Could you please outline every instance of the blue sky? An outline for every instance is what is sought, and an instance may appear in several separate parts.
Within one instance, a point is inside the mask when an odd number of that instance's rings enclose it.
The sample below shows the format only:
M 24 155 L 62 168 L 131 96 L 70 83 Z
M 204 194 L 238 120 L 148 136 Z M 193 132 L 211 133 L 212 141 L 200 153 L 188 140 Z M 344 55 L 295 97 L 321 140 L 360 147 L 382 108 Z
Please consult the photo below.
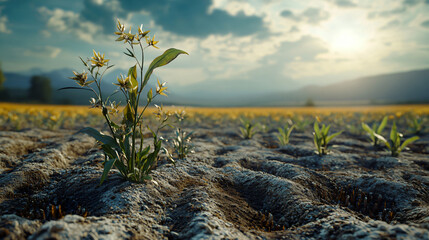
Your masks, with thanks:
M 227 91 L 246 94 L 290 90 L 310 84 L 324 84 L 376 74 L 425 68 L 429 67 L 429 0 L 359 0 L 311 0 L 307 1 L 257 0 L 244 1 L 208 0 L 161 0 L 153 1 L 131 0 L 77 0 L 73 1 L 47 0 L 0 0 L 0 59 L 4 72 L 18 72 L 36 68 L 51 70 L 62 68 L 82 70 L 78 57 L 90 57 L 93 49 L 104 53 L 117 68 L 126 69 L 133 63 L 123 54 L 124 44 L 114 41 L 115 21 L 119 18 L 127 27 L 132 26 L 134 32 L 141 23 L 159 42 L 160 50 L 149 49 L 147 55 L 150 60 L 172 46 L 186 51 L 191 55 L 182 57 L 155 73 L 168 83 L 169 89 L 184 93 L 193 93 L 201 91 Z

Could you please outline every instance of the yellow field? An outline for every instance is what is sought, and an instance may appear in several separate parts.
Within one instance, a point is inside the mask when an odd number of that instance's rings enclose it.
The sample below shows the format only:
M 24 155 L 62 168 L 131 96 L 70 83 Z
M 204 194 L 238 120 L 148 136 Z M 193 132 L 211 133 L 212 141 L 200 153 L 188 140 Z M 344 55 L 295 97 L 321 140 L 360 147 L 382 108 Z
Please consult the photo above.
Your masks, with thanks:
M 379 113 L 383 114 L 394 113 L 399 113 L 413 112 L 417 114 L 429 114 L 429 104 L 424 105 L 397 105 L 375 106 L 364 106 L 342 107 L 259 107 L 253 108 L 249 107 L 235 108 L 211 108 L 189 107 L 181 108 L 186 110 L 189 113 L 198 113 L 211 115 L 216 114 L 240 115 L 253 114 L 259 116 L 265 116 L 281 114 L 287 115 L 300 114 L 322 114 L 324 115 L 334 113 L 354 113 L 358 112 L 363 113 Z
M 422 119 L 427 119 L 429 115 L 429 105 L 392 105 L 390 106 L 372 106 L 350 107 L 316 107 L 256 108 L 211 108 L 189 107 L 165 107 L 164 110 L 171 113 L 185 111 L 188 120 L 190 124 L 217 124 L 238 123 L 240 118 L 254 119 L 257 121 L 274 121 L 280 124 L 284 124 L 287 119 L 291 119 L 295 122 L 305 121 L 313 121 L 316 117 L 318 121 L 340 125 L 353 124 L 357 126 L 362 122 L 368 122 L 379 121 L 386 115 L 391 119 L 403 122 L 411 120 L 412 115 Z M 25 128 L 45 128 L 53 130 L 63 128 L 67 129 L 72 128 L 77 128 L 85 126 L 103 126 L 105 121 L 99 108 L 91 108 L 87 106 L 55 105 L 23 104 L 9 103 L 0 103 L 0 128 L 17 130 Z M 152 121 L 156 108 L 149 108 L 145 113 L 147 123 Z M 119 123 L 122 118 L 121 114 L 114 116 Z
M 185 110 L 188 114 L 219 115 L 251 115 L 258 116 L 281 115 L 285 116 L 298 114 L 313 115 L 327 115 L 333 113 L 371 113 L 390 114 L 401 115 L 407 112 L 413 112 L 417 114 L 429 114 L 429 104 L 423 105 L 397 105 L 375 106 L 331 107 L 259 107 L 253 108 L 249 107 L 231 108 L 213 108 L 191 107 L 165 107 L 166 110 L 170 111 Z M 78 115 L 85 116 L 89 114 L 99 114 L 101 109 L 95 109 L 88 106 L 58 105 L 23 104 L 13 103 L 0 103 L 0 115 L 6 114 L 10 112 L 15 112 L 31 114 L 34 113 L 43 113 L 56 114 L 61 112 L 67 115 Z M 155 108 L 149 108 L 151 113 Z

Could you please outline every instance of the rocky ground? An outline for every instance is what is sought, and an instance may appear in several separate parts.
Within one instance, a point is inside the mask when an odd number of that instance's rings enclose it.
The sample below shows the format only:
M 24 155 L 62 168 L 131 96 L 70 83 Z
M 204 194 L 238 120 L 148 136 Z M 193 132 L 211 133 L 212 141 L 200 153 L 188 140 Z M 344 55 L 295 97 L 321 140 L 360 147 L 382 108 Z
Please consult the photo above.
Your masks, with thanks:
M 71 130 L 48 131 L 36 129 L 0 132 L 0 239 L 247 239 L 429 239 L 429 135 L 423 136 L 398 158 L 390 157 L 386 151 L 373 149 L 365 136 L 354 136 L 344 133 L 335 139 L 329 155 L 320 157 L 315 154 L 311 132 L 299 133 L 293 131 L 290 145 L 283 147 L 277 145 L 274 132 L 258 134 L 251 140 L 243 140 L 238 136 L 236 128 L 198 128 L 193 130 L 195 153 L 173 165 L 162 160 L 153 172 L 153 180 L 143 184 L 135 184 L 124 181 L 113 172 L 103 185 L 99 186 L 104 158 L 94 139 Z

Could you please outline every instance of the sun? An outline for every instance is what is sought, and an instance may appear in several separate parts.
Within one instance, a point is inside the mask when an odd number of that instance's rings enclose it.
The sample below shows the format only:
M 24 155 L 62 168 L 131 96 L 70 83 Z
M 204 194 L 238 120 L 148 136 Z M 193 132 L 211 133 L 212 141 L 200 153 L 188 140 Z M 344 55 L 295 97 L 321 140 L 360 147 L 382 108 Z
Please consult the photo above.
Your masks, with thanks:
M 343 30 L 335 31 L 331 37 L 329 45 L 330 45 L 333 51 L 343 53 L 349 53 L 356 52 L 360 51 L 364 49 L 367 41 L 364 35 L 358 33 L 358 32 L 347 29 Z

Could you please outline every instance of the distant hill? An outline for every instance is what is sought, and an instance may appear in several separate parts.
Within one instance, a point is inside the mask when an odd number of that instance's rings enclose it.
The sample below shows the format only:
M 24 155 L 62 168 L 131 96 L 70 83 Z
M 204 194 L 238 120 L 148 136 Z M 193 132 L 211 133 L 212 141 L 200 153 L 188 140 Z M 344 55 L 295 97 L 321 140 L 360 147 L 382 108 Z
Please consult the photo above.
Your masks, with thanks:
M 252 105 L 281 106 L 294 104 L 295 105 L 303 104 L 306 100 L 311 98 L 316 104 L 335 104 L 339 105 L 362 104 L 372 104 L 376 103 L 383 104 L 418 103 L 429 103 L 429 68 L 423 70 L 419 70 L 396 73 L 385 74 L 360 78 L 356 79 L 323 86 L 308 86 L 296 91 L 271 94 L 268 96 L 264 96 L 255 101 L 248 103 Z
M 182 94 L 172 90 L 169 94 L 168 98 L 163 97 L 158 99 L 166 105 L 213 106 L 280 106 L 303 105 L 310 98 L 315 102 L 316 106 L 327 105 L 354 105 L 377 104 L 424 103 L 429 103 L 429 69 L 419 70 L 396 73 L 385 74 L 360 78 L 322 86 L 308 86 L 295 91 L 286 91 L 269 94 L 262 94 L 258 96 L 245 96 L 244 92 L 234 97 L 222 98 L 216 97 L 218 93 L 212 93 L 208 92 L 204 97 L 196 97 L 191 94 Z M 30 82 L 31 76 L 35 74 L 50 77 L 53 89 L 57 89 L 69 86 L 77 86 L 74 81 L 67 78 L 73 75 L 72 69 L 60 69 L 48 72 L 43 72 L 39 69 L 34 69 L 26 72 L 18 73 L 5 73 L 6 81 L 3 87 L 13 90 L 21 95 L 30 87 Z M 88 104 L 91 93 L 86 91 L 70 90 L 63 91 L 54 91 L 53 95 L 55 103 Z M 113 69 L 104 76 L 102 89 L 107 93 L 111 93 L 117 88 L 111 83 L 116 81 L 116 76 L 127 71 L 119 69 Z M 123 102 L 125 100 L 116 98 L 122 95 L 117 93 L 113 99 Z M 150 81 L 153 87 L 154 81 Z
M 59 89 L 65 87 L 79 87 L 73 80 L 69 79 L 69 77 L 73 76 L 73 70 L 65 68 L 46 72 L 42 72 L 38 69 L 34 69 L 23 73 L 4 73 L 6 80 L 3 86 L 11 91 L 12 95 L 16 93 L 22 96 L 30 88 L 31 76 L 38 75 L 45 76 L 51 79 L 51 85 L 53 90 L 53 99 L 54 103 L 66 103 L 84 105 L 89 104 L 89 98 L 94 95 L 89 91 L 71 90 L 56 91 Z M 111 83 L 116 82 L 116 77 L 120 74 L 126 74 L 126 70 L 117 69 L 113 69 L 109 72 L 107 72 L 102 81 L 102 89 L 105 95 L 112 93 L 117 89 L 117 87 Z M 124 102 L 124 100 L 120 98 L 121 94 L 117 94 L 111 99 Z

